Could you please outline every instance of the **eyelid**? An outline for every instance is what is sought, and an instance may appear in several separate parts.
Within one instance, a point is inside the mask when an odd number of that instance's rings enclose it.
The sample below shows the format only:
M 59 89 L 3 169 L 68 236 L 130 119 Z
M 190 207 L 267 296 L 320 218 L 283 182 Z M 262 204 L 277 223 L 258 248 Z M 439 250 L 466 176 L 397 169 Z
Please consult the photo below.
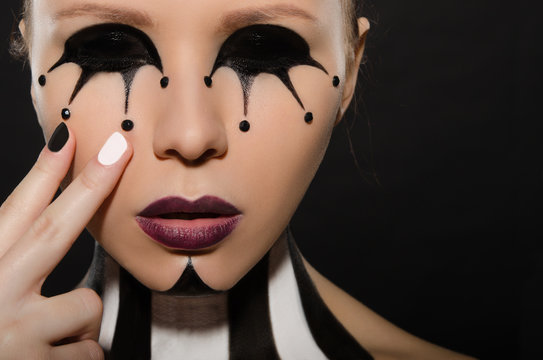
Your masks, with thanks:
M 223 33 L 222 32 L 223 36 L 221 36 L 222 40 L 218 45 L 218 49 L 221 49 L 226 41 L 230 39 L 232 35 L 239 31 L 243 30 L 252 26 L 259 25 L 267 25 L 276 26 L 293 32 L 302 38 L 311 48 L 310 44 L 307 38 L 294 29 L 283 24 L 274 22 L 253 22 L 255 23 L 244 24 L 246 25 L 234 28 L 233 27 L 231 32 L 227 33 Z
M 132 25 L 124 23 L 118 22 L 108 22 L 110 21 L 102 22 L 98 21 L 82 27 L 78 27 L 76 30 L 72 31 L 66 35 L 65 34 L 64 42 L 66 41 L 73 36 L 78 33 L 86 30 L 93 27 L 103 25 L 119 25 L 124 26 L 143 32 L 146 36 L 150 38 L 150 37 L 144 30 Z

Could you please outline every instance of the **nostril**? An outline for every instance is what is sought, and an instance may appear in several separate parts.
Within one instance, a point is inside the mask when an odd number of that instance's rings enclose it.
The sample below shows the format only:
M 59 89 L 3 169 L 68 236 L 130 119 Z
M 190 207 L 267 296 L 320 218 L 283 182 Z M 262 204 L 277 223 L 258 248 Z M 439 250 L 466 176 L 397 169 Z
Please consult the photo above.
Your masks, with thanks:
M 179 158 L 187 165 L 191 165 L 196 166 L 201 164 L 210 159 L 218 156 L 218 151 L 214 149 L 209 149 L 207 150 L 199 156 L 195 158 L 190 158 L 183 156 L 180 152 L 173 149 L 170 149 L 165 152 L 168 157 L 175 157 Z
M 201 155 L 199 159 L 206 159 L 214 157 L 218 154 L 217 150 L 213 149 L 208 149 Z

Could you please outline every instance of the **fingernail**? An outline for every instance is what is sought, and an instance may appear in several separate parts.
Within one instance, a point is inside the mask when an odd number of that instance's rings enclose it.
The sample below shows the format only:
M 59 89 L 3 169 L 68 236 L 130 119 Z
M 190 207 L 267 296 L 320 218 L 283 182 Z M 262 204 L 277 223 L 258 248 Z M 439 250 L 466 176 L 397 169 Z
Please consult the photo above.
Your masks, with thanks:
M 123 135 L 118 132 L 114 132 L 108 139 L 103 146 L 98 155 L 98 160 L 101 164 L 106 166 L 111 165 L 117 162 L 125 152 L 127 148 L 127 143 Z
M 67 142 L 69 138 L 69 132 L 67 127 L 64 123 L 60 123 L 55 130 L 52 135 L 48 142 L 47 146 L 50 151 L 55 152 L 59 152 L 64 146 Z

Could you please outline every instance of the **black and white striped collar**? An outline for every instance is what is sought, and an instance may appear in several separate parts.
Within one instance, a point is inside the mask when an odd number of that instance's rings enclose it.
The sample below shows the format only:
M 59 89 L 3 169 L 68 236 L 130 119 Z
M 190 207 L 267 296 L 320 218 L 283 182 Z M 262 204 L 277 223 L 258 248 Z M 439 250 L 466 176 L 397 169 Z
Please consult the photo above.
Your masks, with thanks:
M 290 231 L 287 229 L 287 236 L 278 241 L 256 266 L 227 293 L 215 295 L 198 302 L 198 298 L 180 298 L 152 292 L 137 281 L 98 246 L 86 285 L 96 290 L 103 299 L 104 309 L 100 341 L 109 359 L 156 359 L 160 360 L 179 359 L 279 359 L 372 359 L 371 355 L 359 345 L 327 308 L 308 274 Z M 206 318 L 205 325 L 195 317 L 196 309 L 203 310 L 198 315 Z M 181 320 L 164 321 L 169 318 Z

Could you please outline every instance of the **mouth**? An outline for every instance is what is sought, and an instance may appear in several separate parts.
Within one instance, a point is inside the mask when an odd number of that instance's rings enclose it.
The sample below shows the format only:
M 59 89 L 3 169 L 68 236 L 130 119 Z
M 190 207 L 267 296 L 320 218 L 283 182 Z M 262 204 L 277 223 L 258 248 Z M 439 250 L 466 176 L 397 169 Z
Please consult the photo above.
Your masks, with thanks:
M 169 248 L 180 250 L 202 250 L 213 246 L 224 240 L 237 226 L 242 217 L 241 212 L 233 205 L 220 198 L 212 196 L 205 196 L 193 201 L 178 197 L 165 197 L 150 204 L 136 216 L 136 221 L 144 233 L 160 244 Z

